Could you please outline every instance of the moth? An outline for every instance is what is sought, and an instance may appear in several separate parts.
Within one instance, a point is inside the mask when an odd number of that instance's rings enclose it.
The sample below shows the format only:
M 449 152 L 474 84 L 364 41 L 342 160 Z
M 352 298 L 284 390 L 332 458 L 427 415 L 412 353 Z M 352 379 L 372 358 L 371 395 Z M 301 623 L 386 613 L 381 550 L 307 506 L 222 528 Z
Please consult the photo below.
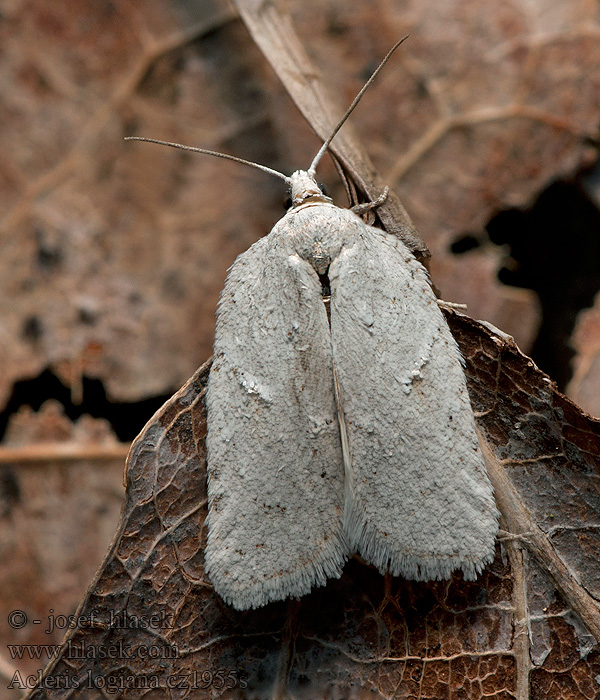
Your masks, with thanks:
M 260 165 L 248 163 L 284 179 L 290 188 L 291 207 L 270 232 L 237 258 L 230 269 L 218 307 L 213 361 L 207 388 L 208 536 L 205 555 L 206 571 L 217 593 L 238 611 L 305 594 L 341 574 L 347 559 L 355 553 L 382 572 L 418 580 L 442 579 L 461 569 L 466 579 L 474 579 L 493 558 L 498 524 L 498 513 L 477 438 L 460 352 L 441 312 L 426 271 L 398 238 L 365 223 L 355 212 L 337 207 L 322 191 L 315 179 L 316 166 L 344 121 L 400 42 L 390 51 L 317 154 L 308 170 L 298 170 L 289 177 Z M 233 156 L 184 147 L 237 160 Z

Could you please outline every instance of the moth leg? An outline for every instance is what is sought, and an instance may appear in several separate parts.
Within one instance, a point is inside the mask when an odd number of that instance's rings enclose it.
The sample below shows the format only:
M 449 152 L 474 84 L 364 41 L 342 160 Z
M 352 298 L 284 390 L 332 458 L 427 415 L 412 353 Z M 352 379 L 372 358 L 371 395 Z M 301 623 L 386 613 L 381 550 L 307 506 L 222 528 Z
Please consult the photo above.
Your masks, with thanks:
M 350 208 L 350 212 L 351 211 L 359 216 L 372 210 L 382 205 L 386 202 L 389 194 L 389 188 L 390 187 L 386 186 L 381 194 L 374 200 L 369 202 L 358 204 Z
M 467 311 L 467 305 L 463 303 L 458 303 L 450 302 L 439 299 L 437 299 L 437 304 L 441 309 L 454 310 L 465 312 Z

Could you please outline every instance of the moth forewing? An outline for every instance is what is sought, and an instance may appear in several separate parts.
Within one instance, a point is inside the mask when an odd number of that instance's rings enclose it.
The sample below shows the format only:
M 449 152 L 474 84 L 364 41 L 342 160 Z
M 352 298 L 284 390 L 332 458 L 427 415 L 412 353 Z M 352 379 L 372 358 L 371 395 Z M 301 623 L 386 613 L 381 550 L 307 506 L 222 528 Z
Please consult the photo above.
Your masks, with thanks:
M 317 274 L 292 248 L 286 217 L 271 232 L 238 258 L 229 272 L 219 307 L 213 359 L 207 394 L 208 425 L 207 446 L 209 507 L 206 568 L 217 592 L 237 609 L 256 607 L 275 600 L 303 595 L 329 578 L 339 576 L 349 552 L 342 529 L 343 495 L 343 469 L 333 385 L 331 338 Z
M 361 222 L 359 235 L 330 266 L 333 362 L 339 387 L 338 392 L 347 430 L 353 487 L 345 504 L 344 528 L 352 549 L 381 571 L 421 580 L 448 578 L 454 570 L 461 569 L 467 578 L 474 578 L 493 557 L 498 515 L 479 446 L 459 351 L 438 306 L 425 270 L 398 239 Z

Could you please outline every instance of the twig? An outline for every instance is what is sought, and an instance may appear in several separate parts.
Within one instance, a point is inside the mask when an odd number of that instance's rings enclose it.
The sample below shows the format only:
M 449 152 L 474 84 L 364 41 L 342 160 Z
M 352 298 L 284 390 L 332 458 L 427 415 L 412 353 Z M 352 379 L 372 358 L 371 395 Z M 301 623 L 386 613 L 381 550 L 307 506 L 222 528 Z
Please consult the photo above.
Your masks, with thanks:
M 125 459 L 130 449 L 129 443 L 85 444 L 70 442 L 45 442 L 37 444 L 19 447 L 12 447 L 0 446 L 0 464 L 19 463 L 77 461 L 83 460 L 92 461 Z

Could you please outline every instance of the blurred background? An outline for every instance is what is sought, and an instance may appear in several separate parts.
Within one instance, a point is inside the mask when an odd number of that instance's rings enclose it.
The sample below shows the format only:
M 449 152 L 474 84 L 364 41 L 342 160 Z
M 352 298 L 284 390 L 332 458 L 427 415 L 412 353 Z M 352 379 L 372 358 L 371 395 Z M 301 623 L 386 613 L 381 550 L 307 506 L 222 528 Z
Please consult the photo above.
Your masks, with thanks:
M 47 633 L 49 616 L 73 615 L 114 534 L 123 497 L 122 472 L 128 445 L 152 414 L 211 354 L 216 302 L 227 270 L 237 255 L 269 230 L 284 212 L 282 181 L 233 163 L 148 144 L 123 142 L 124 135 L 143 135 L 231 153 L 288 173 L 307 166 L 320 146 L 229 4 L 218 0 L 28 0 L 0 0 L 0 561 L 0 675 L 10 679 L 15 669 L 34 674 L 48 659 L 12 659 L 9 643 L 58 643 L 66 630 L 59 624 Z M 584 410 L 600 416 L 600 170 L 597 165 L 600 117 L 600 29 L 597 3 L 580 0 L 517 0 L 510 2 L 459 0 L 285 0 L 279 8 L 290 13 L 307 50 L 342 112 L 394 42 L 406 33 L 410 35 L 350 119 L 382 177 L 400 197 L 432 253 L 430 273 L 444 300 L 468 304 L 468 313 L 505 331 Z M 347 205 L 332 163 L 324 159 L 319 173 L 338 205 Z M 10 627 L 7 615 L 18 608 L 29 620 L 21 627 Z M 19 695 L 0 686 L 0 698 Z

